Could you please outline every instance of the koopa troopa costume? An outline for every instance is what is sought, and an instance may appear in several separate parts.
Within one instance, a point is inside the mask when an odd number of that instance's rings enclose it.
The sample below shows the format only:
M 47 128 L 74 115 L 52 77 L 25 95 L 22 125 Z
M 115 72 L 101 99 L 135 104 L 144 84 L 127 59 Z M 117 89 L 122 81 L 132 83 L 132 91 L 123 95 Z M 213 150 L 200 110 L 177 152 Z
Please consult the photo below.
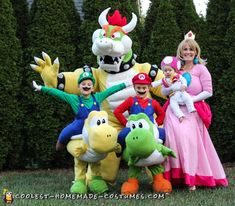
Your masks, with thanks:
M 170 149 L 157 142 L 155 138 L 154 130 L 155 126 L 145 113 L 140 113 L 136 115 L 134 114 L 129 116 L 128 120 L 131 130 L 125 139 L 126 143 L 126 149 L 124 150 L 123 157 L 128 163 L 129 168 L 128 173 L 128 181 L 123 183 L 121 190 L 121 194 L 128 194 L 126 195 L 134 194 L 138 192 L 139 186 L 138 178 L 142 167 L 148 167 L 148 168 L 153 176 L 153 192 L 171 192 L 172 188 L 171 183 L 163 177 L 164 168 L 161 164 L 165 161 L 165 156 L 171 156 L 176 157 L 175 153 Z
M 108 124 L 108 114 L 104 111 L 92 111 L 90 113 L 85 121 L 82 138 L 77 141 L 77 148 L 75 151 L 75 165 L 77 165 L 76 169 L 77 169 L 78 178 L 75 182 L 71 188 L 71 192 L 74 193 L 84 194 L 87 193 L 86 177 L 87 167 L 89 163 L 92 174 L 91 180 L 88 182 L 88 186 L 91 192 L 100 194 L 108 190 L 106 182 L 102 179 L 101 175 L 100 166 L 100 161 L 106 157 L 108 153 L 113 151 L 119 153 L 121 152 L 121 146 L 117 142 L 117 130 Z
M 114 85 L 124 82 L 131 82 L 132 78 L 138 73 L 143 72 L 147 73 L 153 81 L 163 78 L 163 73 L 158 68 L 147 63 L 141 64 L 136 63 L 134 55 L 132 51 L 132 40 L 126 35 L 135 28 L 137 21 L 136 15 L 132 12 L 132 20 L 127 24 L 125 17 L 121 17 L 119 11 L 114 12 L 113 16 L 108 16 L 108 22 L 106 17 L 110 8 L 108 8 L 102 12 L 99 17 L 99 23 L 102 28 L 95 31 L 92 38 L 93 42 L 92 51 L 97 57 L 99 68 L 97 69 L 84 67 L 84 70 L 92 72 L 94 77 L 96 80 L 95 91 L 102 91 Z M 59 62 L 57 57 L 52 66 L 50 57 L 47 54 L 43 53 L 44 60 L 35 57 L 35 60 L 38 65 L 30 65 L 34 70 L 40 73 L 45 85 L 51 87 L 55 87 L 65 91 L 68 93 L 78 94 L 77 81 L 79 76 L 83 71 L 82 69 L 78 69 L 73 72 L 67 72 L 59 73 Z M 101 105 L 101 109 L 106 111 L 109 116 L 110 124 L 119 130 L 121 130 L 122 126 L 115 117 L 113 113 L 114 109 L 124 101 L 127 97 L 136 95 L 132 86 L 121 91 L 106 99 Z M 120 158 L 117 158 L 114 153 L 110 153 L 106 159 L 101 162 L 102 172 L 103 179 L 113 182 L 115 181 L 119 166 Z M 151 89 L 151 91 L 154 95 L 161 96 L 161 87 Z M 75 146 L 70 148 L 76 148 L 76 139 L 68 143 Z M 68 150 L 72 155 L 75 151 Z M 111 159 L 112 163 L 112 168 L 109 163 Z

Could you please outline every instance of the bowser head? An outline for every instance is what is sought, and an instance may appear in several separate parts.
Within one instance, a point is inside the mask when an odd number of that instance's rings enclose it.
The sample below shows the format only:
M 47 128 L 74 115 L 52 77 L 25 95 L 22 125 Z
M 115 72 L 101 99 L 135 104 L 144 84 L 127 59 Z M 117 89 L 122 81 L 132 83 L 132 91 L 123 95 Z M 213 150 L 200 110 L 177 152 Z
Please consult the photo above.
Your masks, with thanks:
M 130 69 L 135 63 L 135 56 L 132 51 L 132 41 L 128 34 L 130 32 L 134 29 L 137 23 L 137 17 L 133 12 L 131 21 L 127 25 L 126 17 L 122 17 L 117 9 L 112 16 L 108 16 L 108 21 L 106 18 L 110 8 L 106 8 L 100 15 L 98 21 L 102 28 L 96 30 L 93 34 L 92 39 L 93 43 L 92 48 L 92 52 L 97 56 L 97 60 L 100 68 L 109 73 L 118 73 Z

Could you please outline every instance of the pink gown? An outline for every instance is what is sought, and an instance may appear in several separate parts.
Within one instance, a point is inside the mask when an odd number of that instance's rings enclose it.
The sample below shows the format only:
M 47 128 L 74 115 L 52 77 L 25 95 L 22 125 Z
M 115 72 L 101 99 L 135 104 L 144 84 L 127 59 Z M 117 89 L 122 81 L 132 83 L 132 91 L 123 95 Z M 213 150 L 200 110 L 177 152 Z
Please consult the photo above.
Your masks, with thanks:
M 227 186 L 228 184 L 224 170 L 213 144 L 209 135 L 208 131 L 197 112 L 189 114 L 185 106 L 181 106 L 181 109 L 186 116 L 181 124 L 177 118 L 168 106 L 164 122 L 166 134 L 166 141 L 165 145 L 176 152 L 177 158 L 169 157 L 165 163 L 165 171 L 164 176 L 174 184 L 183 184 L 189 186 L 205 186 L 212 187 L 220 185 L 223 186 Z M 193 67 L 191 74 L 191 83 L 186 91 L 193 97 L 203 91 L 212 92 L 212 82 L 210 73 L 204 65 L 198 64 Z

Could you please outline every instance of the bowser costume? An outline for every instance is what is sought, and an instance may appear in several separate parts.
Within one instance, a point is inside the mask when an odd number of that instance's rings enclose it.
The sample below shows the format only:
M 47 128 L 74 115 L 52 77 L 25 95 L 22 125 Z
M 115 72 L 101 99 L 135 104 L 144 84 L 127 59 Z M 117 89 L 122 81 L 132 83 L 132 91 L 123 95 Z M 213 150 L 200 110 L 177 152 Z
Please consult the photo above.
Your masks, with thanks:
M 133 114 L 144 113 L 148 116 L 151 121 L 157 126 L 159 125 L 159 126 L 163 124 L 165 113 L 163 109 L 157 101 L 153 99 L 149 98 L 142 98 L 138 96 L 133 97 L 131 96 L 115 109 L 114 114 L 119 121 L 123 126 L 126 126 L 128 121 L 127 120 L 123 113 L 127 111 L 128 111 L 129 115 Z M 152 81 L 150 77 L 145 73 L 140 73 L 136 75 L 135 75 L 132 80 L 133 85 L 138 84 L 147 85 L 151 85 Z M 118 141 L 121 145 L 124 150 L 125 146 L 125 138 L 130 131 L 130 127 L 124 127 L 126 128 L 122 129 L 118 136 Z M 158 141 L 158 137 L 163 141 L 164 141 L 165 135 L 165 130 L 162 128 L 158 128 L 158 132 L 155 135 Z M 154 119 L 154 113 L 158 116 Z
M 35 57 L 34 59 L 37 65 L 31 64 L 32 69 L 33 69 L 40 74 L 46 86 L 57 88 L 72 94 L 78 94 L 79 91 L 77 87 L 78 76 L 84 71 L 91 71 L 96 81 L 95 87 L 94 88 L 96 92 L 104 90 L 111 87 L 111 86 L 125 82 L 130 82 L 135 75 L 140 72 L 144 72 L 148 74 L 152 81 L 162 79 L 164 74 L 155 66 L 146 63 L 142 64 L 136 63 L 136 56 L 132 50 L 132 41 L 127 34 L 133 30 L 137 23 L 137 17 L 133 12 L 131 21 L 127 23 L 126 18 L 121 16 L 121 14 L 116 10 L 112 16 L 108 15 L 108 21 L 106 18 L 110 8 L 106 8 L 100 15 L 98 21 L 102 29 L 97 29 L 93 34 L 92 38 L 93 44 L 92 48 L 93 54 L 97 56 L 97 61 L 99 65 L 99 69 L 87 67 L 82 69 L 78 69 L 73 72 L 67 72 L 59 73 L 59 61 L 57 57 L 52 64 L 50 57 L 44 52 L 42 52 L 43 59 Z M 114 109 L 130 96 L 136 96 L 133 87 L 129 87 L 111 96 L 102 102 L 101 109 L 106 111 L 108 113 L 110 124 L 120 131 L 123 127 L 116 118 L 113 113 Z M 101 167 L 102 177 L 109 182 L 115 182 L 120 162 L 120 158 L 116 157 L 115 153 L 110 153 L 101 163 Z M 68 151 L 73 155 L 76 148 L 76 140 L 71 140 L 67 146 Z M 161 87 L 160 87 L 150 89 L 152 93 L 157 96 L 161 96 Z M 111 160 L 112 165 L 109 164 Z

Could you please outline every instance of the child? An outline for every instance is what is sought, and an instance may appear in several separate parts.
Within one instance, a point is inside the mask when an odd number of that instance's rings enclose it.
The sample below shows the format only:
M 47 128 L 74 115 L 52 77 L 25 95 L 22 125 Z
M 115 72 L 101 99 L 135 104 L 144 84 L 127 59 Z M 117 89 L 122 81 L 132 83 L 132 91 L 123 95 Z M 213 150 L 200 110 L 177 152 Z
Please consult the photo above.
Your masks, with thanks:
M 70 104 L 76 116 L 75 117 L 74 121 L 65 127 L 60 134 L 56 146 L 56 151 L 63 149 L 67 143 L 68 143 L 72 136 L 81 135 L 85 119 L 86 119 L 88 115 L 91 111 L 95 110 L 100 111 L 100 105 L 106 98 L 115 93 L 127 87 L 131 83 L 122 83 L 114 86 L 102 92 L 97 93 L 93 94 L 94 88 L 95 80 L 90 72 L 83 72 L 80 76 L 78 80 L 78 86 L 80 90 L 81 94 L 80 96 L 73 94 L 69 94 L 54 88 L 51 88 L 44 86 L 37 85 L 35 81 L 33 81 L 33 86 L 36 91 L 42 91 L 43 93 L 51 95 L 57 97 L 62 100 Z
M 114 110 L 114 114 L 119 121 L 125 128 L 120 132 L 118 137 L 118 141 L 121 145 L 124 150 L 125 146 L 125 138 L 130 131 L 130 129 L 127 124 L 127 120 L 123 113 L 127 111 L 129 112 L 129 115 L 133 114 L 144 113 L 149 117 L 152 122 L 156 123 L 156 126 L 161 125 L 162 125 L 165 116 L 165 112 L 164 111 L 156 100 L 148 98 L 150 86 L 152 81 L 150 77 L 145 73 L 139 73 L 133 77 L 132 81 L 136 95 L 135 97 L 130 97 L 128 98 Z M 164 129 L 160 128 L 156 128 L 155 133 L 159 133 L 160 138 L 164 138 L 165 136 L 164 131 L 165 133 Z M 157 116 L 155 120 L 154 119 L 154 112 Z M 156 134 L 155 137 L 158 137 L 158 134 Z
M 179 70 L 181 66 L 181 64 L 179 60 L 175 57 L 167 56 L 162 60 L 161 64 L 161 68 L 164 72 L 165 78 L 162 79 L 154 82 L 151 85 L 154 87 L 161 85 L 166 88 L 168 88 L 171 90 L 170 97 L 170 106 L 172 110 L 179 120 L 181 122 L 183 121 L 184 117 L 184 115 L 179 106 L 179 104 L 185 104 L 189 112 L 195 112 L 196 110 L 195 108 L 191 97 L 185 90 L 187 86 L 187 82 L 185 78 L 181 75 L 179 74 Z

